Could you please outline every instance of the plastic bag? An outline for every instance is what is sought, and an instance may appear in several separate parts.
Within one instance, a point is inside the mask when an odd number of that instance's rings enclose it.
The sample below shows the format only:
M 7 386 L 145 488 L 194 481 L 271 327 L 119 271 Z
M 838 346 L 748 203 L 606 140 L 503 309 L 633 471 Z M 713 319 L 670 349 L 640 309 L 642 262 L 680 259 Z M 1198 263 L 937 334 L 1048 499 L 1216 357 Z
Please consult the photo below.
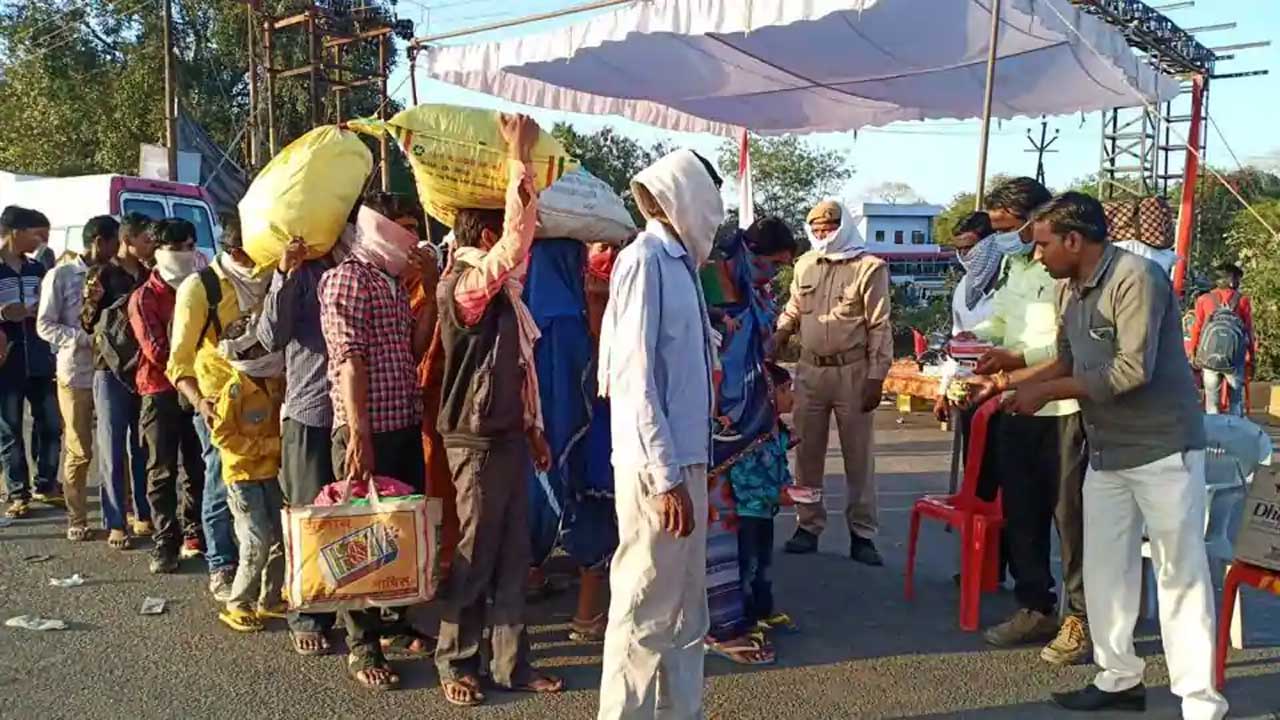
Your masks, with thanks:
M 256 177 L 238 206 L 245 250 L 260 269 L 276 266 L 292 238 L 301 237 L 309 248 L 308 259 L 318 258 L 328 253 L 336 243 L 372 169 L 373 157 L 365 143 L 356 133 L 334 126 L 322 126 L 309 131 L 278 153 Z
M 628 241 L 637 230 L 636 224 L 620 196 L 607 183 L 580 168 L 566 174 L 541 193 L 539 200 L 539 226 L 536 236 L 550 238 L 568 238 L 587 243 L 602 243 L 619 246 Z
M 411 165 L 421 201 L 428 213 L 452 227 L 458 210 L 464 208 L 499 209 L 504 207 L 508 179 L 506 142 L 501 135 L 497 112 L 443 104 L 424 104 L 402 111 L 383 124 L 376 120 L 353 121 L 348 125 L 358 131 L 376 133 L 381 128 L 390 134 L 403 150 Z M 542 190 L 579 166 L 559 141 L 543 130 L 533 149 L 531 171 L 538 189 Z

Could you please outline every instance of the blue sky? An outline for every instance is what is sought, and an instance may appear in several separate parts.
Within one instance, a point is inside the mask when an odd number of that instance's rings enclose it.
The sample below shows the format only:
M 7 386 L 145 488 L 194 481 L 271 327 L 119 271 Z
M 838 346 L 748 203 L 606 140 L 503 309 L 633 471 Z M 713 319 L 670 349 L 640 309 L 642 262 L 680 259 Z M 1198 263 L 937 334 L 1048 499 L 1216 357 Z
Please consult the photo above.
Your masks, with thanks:
M 945 203 L 957 192 L 972 190 L 976 182 L 979 123 L 975 121 L 909 122 L 851 133 L 808 136 L 814 142 L 850 153 L 857 172 L 843 194 L 854 201 L 881 182 L 896 181 L 908 183 L 929 202 Z M 1272 162 L 1280 166 L 1280 134 L 1275 131 L 1280 112 L 1280 50 L 1280 46 L 1236 52 L 1236 59 L 1219 65 L 1219 73 L 1270 69 L 1270 76 L 1221 81 L 1211 86 L 1210 113 L 1234 154 L 1243 164 Z M 580 4 L 583 0 L 399 0 L 398 13 L 418 23 L 418 34 L 438 33 Z M 1280 42 L 1280 0 L 1198 0 L 1194 7 L 1167 13 L 1184 28 L 1237 21 L 1237 29 L 1204 33 L 1198 37 L 1210 47 L 1270 39 Z M 1051 135 L 1055 129 L 1060 135 L 1045 163 L 1049 185 L 1061 186 L 1098 170 L 1100 142 L 1099 113 L 1049 118 Z M 1039 136 L 1040 119 L 1005 120 L 993 128 L 989 173 L 1034 174 L 1035 156 L 1026 137 L 1029 129 Z M 531 112 L 544 124 L 565 120 L 586 131 L 609 125 L 645 143 L 664 136 L 686 146 L 713 153 L 720 139 L 704 135 L 673 134 L 613 117 L 586 116 L 535 109 Z M 507 109 L 515 107 L 496 99 L 423 78 L 421 73 L 418 83 L 419 101 L 452 103 Z M 1209 127 L 1208 158 L 1216 167 L 1235 169 L 1236 162 L 1213 127 Z M 397 98 L 407 104 L 411 101 L 403 67 L 390 80 Z M 547 29 L 548 22 L 520 29 L 452 42 L 470 42 Z M 1152 5 L 1166 4 L 1169 0 L 1149 0 Z

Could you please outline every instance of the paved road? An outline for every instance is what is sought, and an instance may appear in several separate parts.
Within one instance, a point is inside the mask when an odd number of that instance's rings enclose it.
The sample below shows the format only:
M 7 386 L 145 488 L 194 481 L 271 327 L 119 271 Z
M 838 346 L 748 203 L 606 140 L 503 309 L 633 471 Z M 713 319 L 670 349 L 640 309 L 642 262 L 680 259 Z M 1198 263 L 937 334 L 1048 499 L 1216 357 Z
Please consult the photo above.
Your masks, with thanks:
M 564 674 L 572 690 L 557 699 L 497 695 L 487 707 L 469 712 L 449 707 L 441 697 L 429 663 L 400 663 L 406 689 L 381 696 L 359 691 L 345 678 L 339 657 L 307 659 L 290 654 L 282 626 L 256 636 L 236 635 L 217 622 L 198 563 L 187 563 L 181 575 L 156 578 L 146 573 L 146 552 L 117 553 L 100 543 L 72 546 L 61 540 L 62 517 L 42 514 L 0 530 L 0 608 L 6 618 L 28 612 L 67 620 L 72 628 L 61 633 L 33 633 L 0 627 L 0 718 L 272 718 L 517 718 L 567 720 L 593 717 L 599 674 L 599 646 L 575 644 L 566 638 L 572 600 L 570 594 L 533 608 L 533 637 L 538 664 Z M 907 509 L 918 494 L 945 489 L 948 439 L 919 416 L 900 426 L 884 412 L 878 430 L 880 490 L 888 568 L 874 569 L 855 565 L 843 556 L 847 541 L 834 518 L 818 556 L 777 558 L 775 583 L 780 605 L 797 617 L 802 633 L 778 639 L 780 662 L 775 668 L 742 671 L 714 658 L 707 660 L 709 717 L 813 719 L 911 717 L 1067 718 L 1043 703 L 1049 692 L 1074 688 L 1089 680 L 1091 668 L 1054 669 L 1038 661 L 1038 650 L 991 651 L 975 636 L 956 629 L 955 538 L 931 527 L 924 533 L 917 602 L 906 605 L 901 594 Z M 1272 647 L 1233 654 L 1228 695 L 1239 718 L 1280 713 L 1280 649 Z M 1178 717 L 1153 626 L 1140 626 L 1139 649 L 1150 659 L 1151 717 Z M 1280 600 L 1253 596 L 1245 608 L 1252 632 L 1280 628 Z M 1013 608 L 1008 592 L 984 599 L 983 619 L 996 621 Z M 169 611 L 158 617 L 139 616 L 138 608 L 147 594 L 168 598 Z M 90 580 L 75 590 L 50 587 L 47 579 L 77 572 Z M 778 518 L 778 542 L 791 534 L 794 518 Z M 31 554 L 53 554 L 52 560 L 38 564 L 23 562 Z M 838 511 L 843 502 L 833 485 L 831 502 Z M 833 452 L 828 470 L 834 477 L 839 463 Z

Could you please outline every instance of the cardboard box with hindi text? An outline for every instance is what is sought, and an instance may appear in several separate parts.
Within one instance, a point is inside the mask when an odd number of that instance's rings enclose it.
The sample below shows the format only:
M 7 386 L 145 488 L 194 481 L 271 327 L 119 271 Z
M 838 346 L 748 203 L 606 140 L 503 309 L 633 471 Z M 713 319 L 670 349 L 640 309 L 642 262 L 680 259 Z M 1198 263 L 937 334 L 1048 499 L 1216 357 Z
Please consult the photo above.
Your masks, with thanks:
M 1243 520 L 1235 542 L 1235 555 L 1238 560 L 1267 569 L 1280 571 L 1280 468 L 1263 468 L 1255 477 L 1244 505 Z

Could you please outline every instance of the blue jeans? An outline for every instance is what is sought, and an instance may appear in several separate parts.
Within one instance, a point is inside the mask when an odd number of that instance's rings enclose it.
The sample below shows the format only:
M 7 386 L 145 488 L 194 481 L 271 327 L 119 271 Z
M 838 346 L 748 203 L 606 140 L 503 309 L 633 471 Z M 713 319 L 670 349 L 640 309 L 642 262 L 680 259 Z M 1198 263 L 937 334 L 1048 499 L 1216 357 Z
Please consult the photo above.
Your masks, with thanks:
M 1206 414 L 1214 415 L 1219 414 L 1220 388 L 1221 381 L 1225 379 L 1227 384 L 1228 406 L 1228 413 L 1237 416 L 1244 416 L 1244 373 L 1242 369 L 1226 373 L 1205 369 L 1202 373 L 1205 397 L 1205 410 Z
M 743 516 L 738 517 L 739 559 L 740 575 L 747 620 L 753 624 L 774 614 L 772 586 L 767 574 L 772 560 L 774 537 L 774 524 L 772 519 Z
M 205 467 L 205 481 L 203 493 L 202 524 L 206 542 L 206 559 L 210 573 L 227 568 L 234 568 L 238 562 L 238 553 L 233 534 L 233 523 L 228 503 L 226 483 L 223 478 L 220 452 L 212 443 L 209 429 L 202 416 L 197 413 L 192 420 L 202 447 Z
M 5 475 L 7 495 L 11 501 L 29 500 L 31 496 L 29 468 L 24 435 L 25 405 L 30 404 L 33 419 L 32 448 L 36 461 L 35 492 L 49 495 L 59 495 L 58 472 L 62 427 L 53 378 L 28 378 L 23 381 L 6 379 L 0 382 L 0 468 Z
M 147 497 L 145 466 L 145 456 L 141 450 L 139 424 L 140 398 L 108 371 L 100 369 L 94 373 L 93 391 L 96 420 L 96 457 L 98 464 L 103 524 L 107 530 L 124 530 L 130 490 L 135 518 L 140 521 L 151 521 L 151 512 Z

